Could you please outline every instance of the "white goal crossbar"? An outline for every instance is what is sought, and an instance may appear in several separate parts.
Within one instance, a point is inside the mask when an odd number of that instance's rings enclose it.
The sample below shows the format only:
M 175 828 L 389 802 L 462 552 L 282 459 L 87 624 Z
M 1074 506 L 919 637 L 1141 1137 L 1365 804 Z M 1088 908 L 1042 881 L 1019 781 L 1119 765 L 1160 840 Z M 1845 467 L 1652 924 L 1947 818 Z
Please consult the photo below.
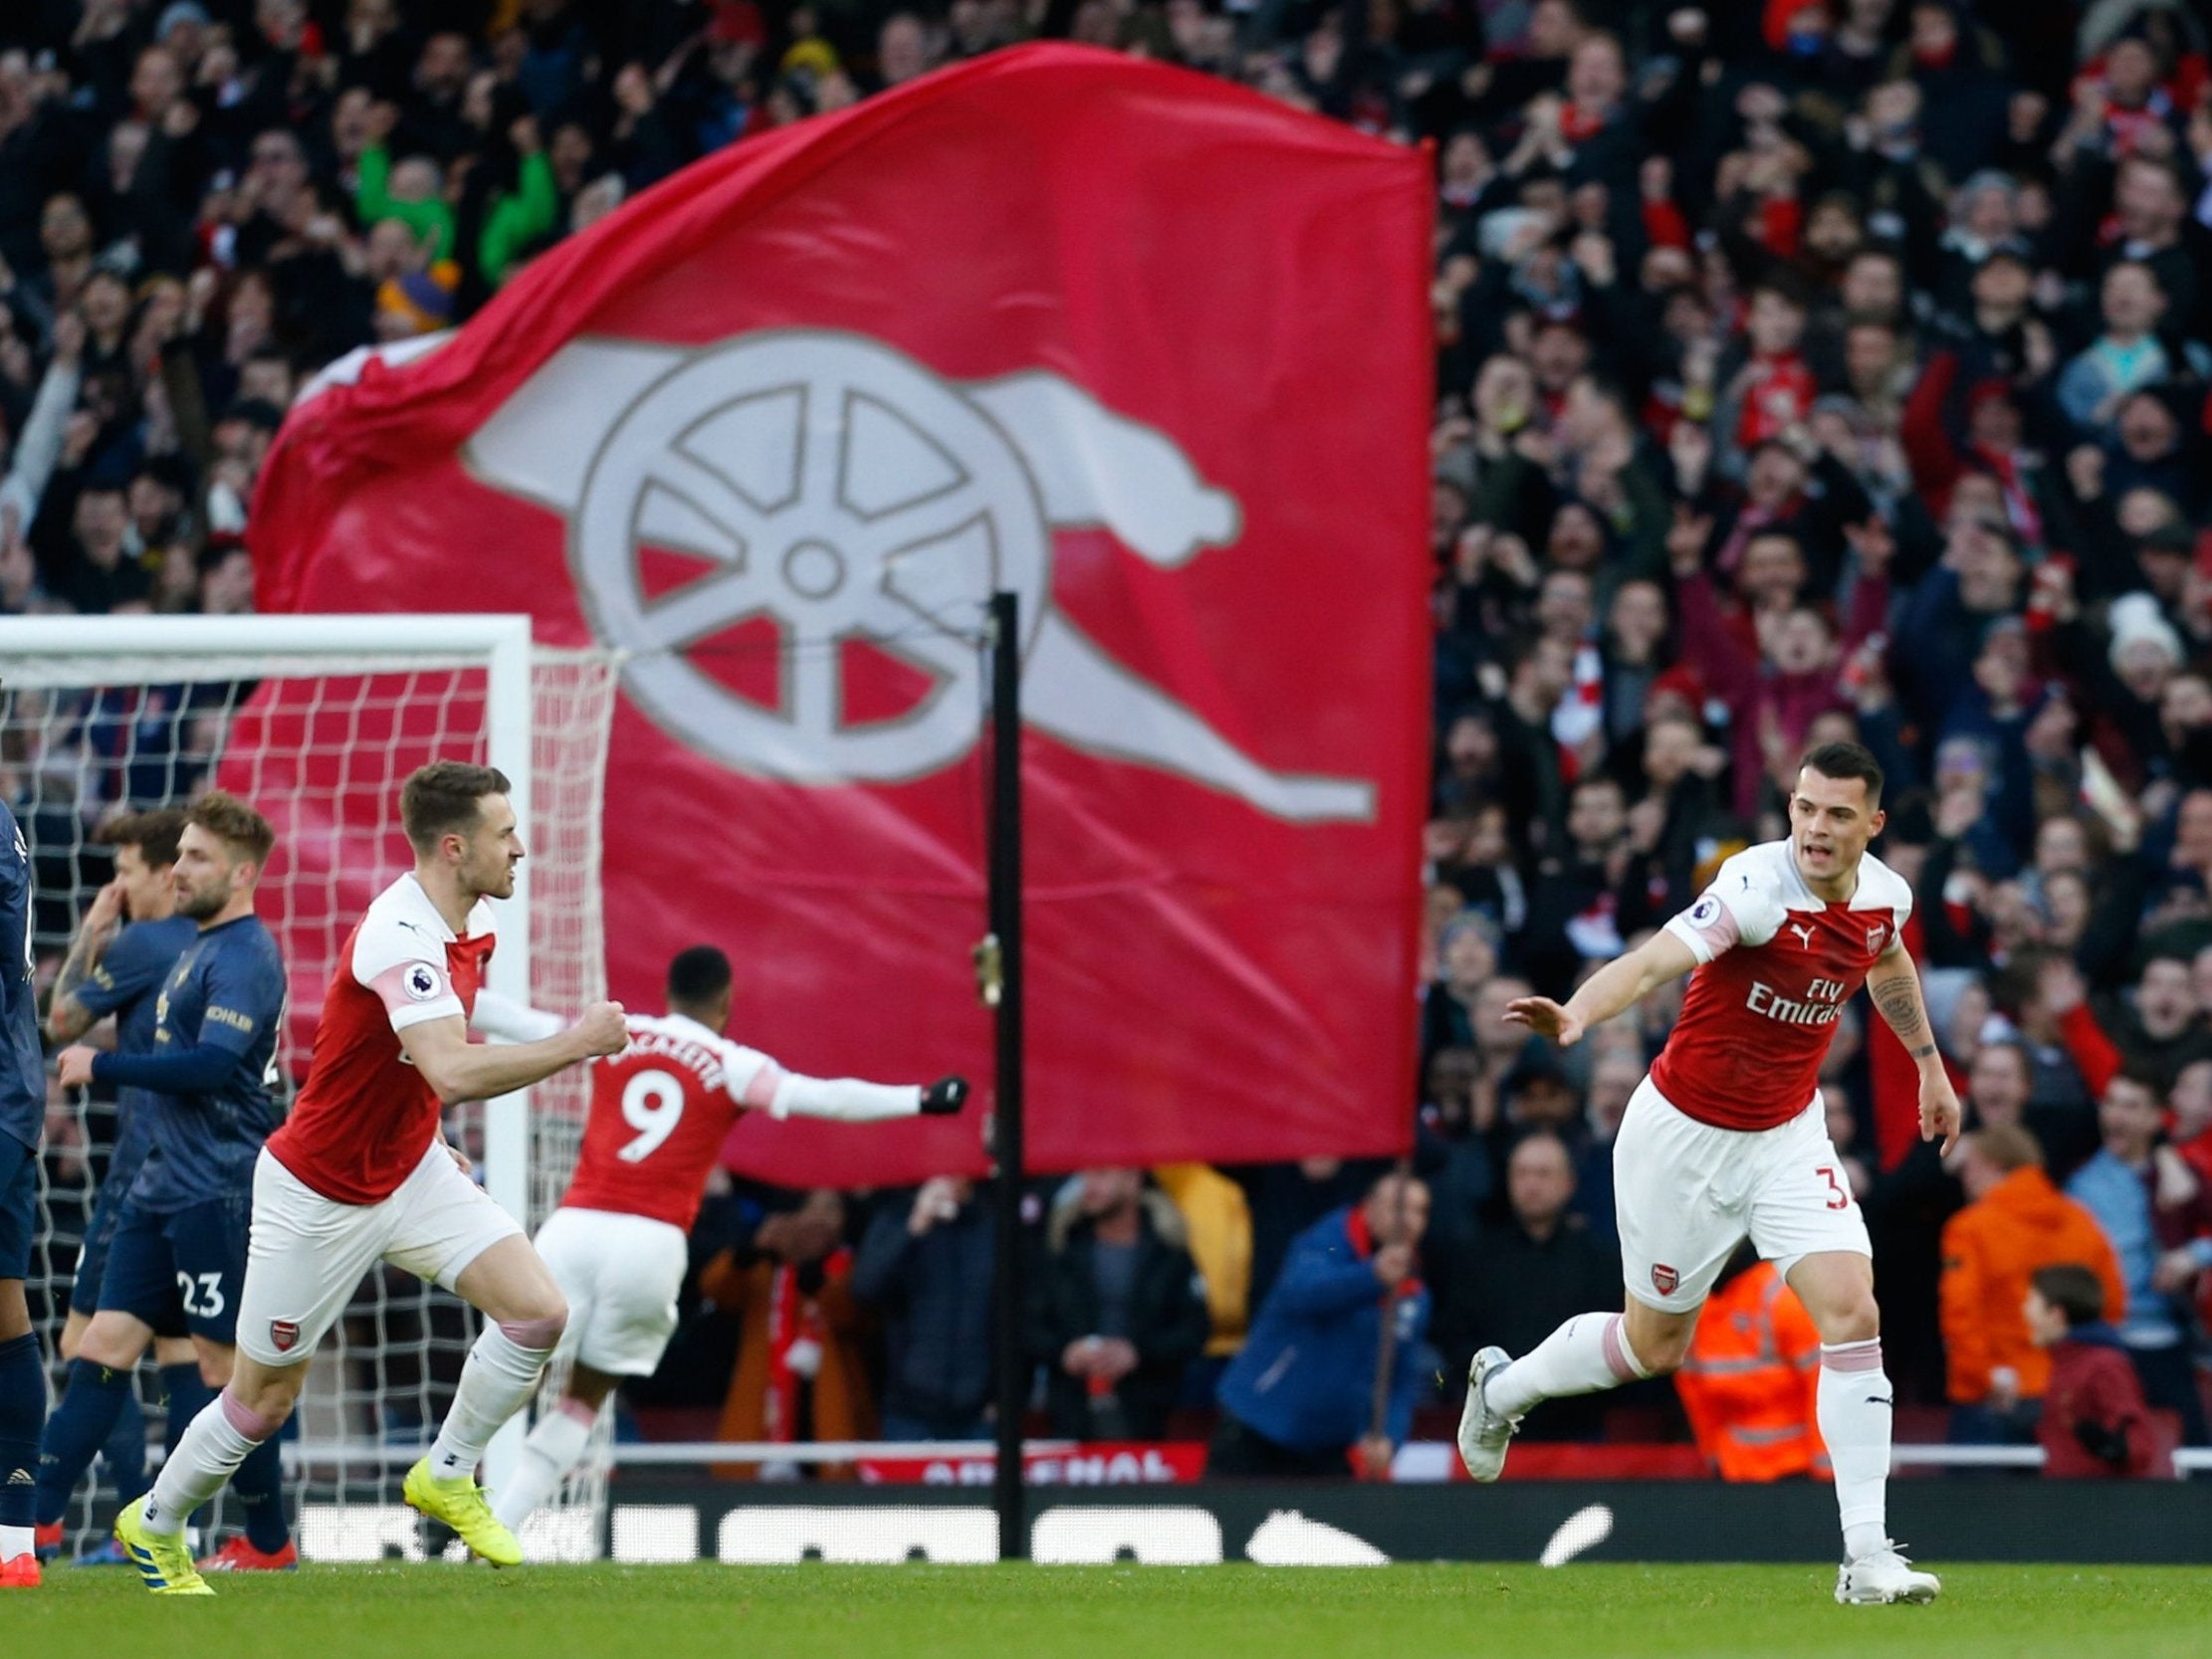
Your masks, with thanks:
M 97 686 L 111 677 L 119 660 L 161 659 L 163 675 L 180 683 L 243 680 L 330 672 L 353 659 L 370 660 L 381 673 L 483 666 L 487 680 L 487 763 L 504 771 L 513 785 L 509 797 L 521 826 L 532 825 L 532 620 L 526 615 L 418 615 L 344 614 L 302 616 L 0 618 L 0 684 L 26 687 Z M 488 1104 L 485 1127 L 485 1181 L 488 1192 L 517 1217 L 529 1218 L 528 1093 L 521 1091 Z M 522 1003 L 531 1000 L 530 931 L 520 927 L 502 937 L 486 978 L 489 987 Z M 531 871 L 527 858 L 517 869 L 514 909 L 527 917 Z
M 290 766 L 294 788 L 318 795 L 310 764 L 328 766 L 341 777 L 325 802 L 375 814 L 373 823 L 335 816 L 319 854 L 336 867 L 313 873 L 328 892 L 403 870 L 404 844 L 395 844 L 398 753 L 432 758 L 416 726 L 428 728 L 436 752 L 480 760 L 503 771 L 532 856 L 521 863 L 487 986 L 521 1002 L 538 1001 L 571 1017 L 585 1000 L 605 994 L 597 884 L 605 736 L 613 699 L 613 653 L 538 649 L 527 615 L 365 614 L 297 616 L 0 618 L 0 731 L 43 803 L 49 834 L 72 824 L 68 858 L 80 859 L 101 816 L 123 807 L 182 801 L 189 776 L 212 782 L 221 767 Z M 524 1224 L 533 1226 L 549 1203 L 543 1187 L 567 1169 L 533 1170 L 573 1150 L 533 1119 L 527 1090 L 484 1104 L 479 1118 L 485 1188 Z M 164 784 L 124 783 L 132 755 L 97 754 L 81 730 L 98 717 L 122 731 L 134 717 L 97 708 L 112 692 L 125 692 L 124 710 L 170 700 L 219 710 L 212 749 L 152 763 Z M 332 702 L 301 695 L 308 712 L 283 728 L 268 715 L 253 751 L 233 741 L 232 720 L 251 717 L 250 689 L 288 682 L 331 684 Z M 347 716 L 390 723 L 383 753 L 354 752 L 347 737 Z M 508 1473 L 524 1430 L 518 1421 L 495 1444 L 486 1466 L 494 1481 Z M 332 963 L 287 963 L 297 993 L 306 974 L 317 996 Z M 534 880 L 553 880 L 557 917 L 533 905 Z M 352 1443 L 349 1464 L 380 1467 L 382 1447 Z M 306 1060 L 296 1031 L 284 1049 L 295 1076 Z M 555 941 L 545 964 L 534 960 L 533 933 Z M 89 894 L 63 894 L 69 926 Z M 577 1107 L 551 1085 L 540 1087 L 572 1116 Z M 358 918 L 330 916 L 337 939 Z

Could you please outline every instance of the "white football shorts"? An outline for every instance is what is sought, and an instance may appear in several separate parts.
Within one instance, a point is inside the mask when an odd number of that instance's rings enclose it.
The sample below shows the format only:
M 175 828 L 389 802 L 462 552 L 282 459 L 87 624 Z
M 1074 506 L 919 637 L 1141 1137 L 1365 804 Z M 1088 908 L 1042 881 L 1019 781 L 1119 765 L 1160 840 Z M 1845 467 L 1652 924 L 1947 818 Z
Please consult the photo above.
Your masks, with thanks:
M 664 1221 L 626 1213 L 562 1207 L 547 1218 L 535 1243 L 570 1307 L 557 1358 L 577 1361 L 608 1375 L 639 1376 L 653 1373 L 677 1325 L 677 1299 L 687 1271 L 688 1247 L 685 1232 Z
M 262 1365 L 281 1366 L 304 1362 L 340 1316 L 366 1273 L 383 1260 L 450 1291 L 466 1268 L 490 1246 L 524 1231 L 517 1221 L 460 1169 L 444 1146 L 433 1141 L 406 1180 L 387 1197 L 369 1206 L 340 1203 L 311 1189 L 265 1148 L 256 1163 L 248 1264 L 239 1309 L 237 1347 Z
M 1701 1304 L 1738 1243 L 1745 1237 L 1785 1276 L 1804 1256 L 1834 1250 L 1873 1256 L 1863 1212 L 1851 1192 L 1848 1174 L 1826 1131 L 1825 1106 L 1818 1092 L 1806 1110 L 1784 1125 L 1764 1131 L 1737 1131 L 1708 1126 L 1681 1113 L 1646 1078 L 1630 1101 L 1612 1152 L 1626 1290 L 1639 1301 L 1668 1312 L 1689 1312 Z

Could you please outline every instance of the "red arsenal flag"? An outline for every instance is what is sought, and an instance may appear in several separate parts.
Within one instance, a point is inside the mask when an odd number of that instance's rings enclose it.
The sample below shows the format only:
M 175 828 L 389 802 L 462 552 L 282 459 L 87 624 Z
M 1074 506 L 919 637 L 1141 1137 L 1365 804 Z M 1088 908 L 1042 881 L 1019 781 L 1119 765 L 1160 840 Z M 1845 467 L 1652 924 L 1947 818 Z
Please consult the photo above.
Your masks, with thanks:
M 807 1073 L 912 1082 L 965 1070 L 990 1108 L 991 1027 L 969 957 L 985 928 L 984 604 L 995 587 L 1022 595 L 1031 1158 L 1036 1167 L 1393 1152 L 1410 1139 L 1419 847 L 1428 758 L 1427 498 L 1429 184 L 1424 157 L 1189 72 L 1049 45 L 996 54 L 703 159 L 533 263 L 468 325 L 426 353 L 351 362 L 292 412 L 264 474 L 252 524 L 262 609 L 327 612 L 436 608 L 529 611 L 542 642 L 626 650 L 605 804 L 605 911 L 613 994 L 652 1009 L 671 954 L 698 941 L 724 946 L 739 974 L 734 1036 Z M 855 1128 L 748 1119 L 730 1147 L 739 1166 L 792 1184 L 883 1182 L 984 1166 L 974 1107 L 965 1119 Z

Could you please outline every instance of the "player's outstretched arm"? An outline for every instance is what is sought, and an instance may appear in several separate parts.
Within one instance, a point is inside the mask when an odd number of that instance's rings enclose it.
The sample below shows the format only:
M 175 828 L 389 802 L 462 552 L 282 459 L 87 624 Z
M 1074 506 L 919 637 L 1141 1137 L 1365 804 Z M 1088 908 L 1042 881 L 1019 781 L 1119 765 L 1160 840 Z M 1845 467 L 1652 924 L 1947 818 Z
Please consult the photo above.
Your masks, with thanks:
M 405 1028 L 397 1034 L 405 1055 L 445 1104 L 495 1098 L 540 1081 L 568 1066 L 594 1057 L 621 1052 L 629 1037 L 621 1004 L 605 1001 L 590 1006 L 575 1024 L 549 1038 L 507 1046 L 471 1044 L 465 1019 L 455 1016 L 426 1020 Z
M 927 1087 L 879 1085 L 853 1079 L 817 1079 L 784 1072 L 775 1078 L 767 1109 L 777 1119 L 797 1116 L 852 1123 L 872 1122 L 919 1115 L 948 1116 L 959 1113 L 971 1093 L 966 1079 L 952 1075 Z
M 1876 1007 L 1914 1060 L 1919 1071 L 1920 1128 L 1923 1141 L 1942 1140 L 1941 1152 L 1948 1156 L 1961 1132 L 1962 1111 L 1942 1060 L 1927 1016 L 1916 969 L 1907 950 L 1894 946 L 1880 957 L 1868 973 L 1866 985 Z
M 1636 949 L 1608 963 L 1590 976 L 1565 1005 L 1538 996 L 1509 1002 L 1505 1018 L 1565 1047 L 1573 1046 L 1591 1026 L 1604 1023 L 1631 1008 L 1653 990 L 1694 969 L 1698 960 L 1688 945 L 1669 932 L 1661 931 Z

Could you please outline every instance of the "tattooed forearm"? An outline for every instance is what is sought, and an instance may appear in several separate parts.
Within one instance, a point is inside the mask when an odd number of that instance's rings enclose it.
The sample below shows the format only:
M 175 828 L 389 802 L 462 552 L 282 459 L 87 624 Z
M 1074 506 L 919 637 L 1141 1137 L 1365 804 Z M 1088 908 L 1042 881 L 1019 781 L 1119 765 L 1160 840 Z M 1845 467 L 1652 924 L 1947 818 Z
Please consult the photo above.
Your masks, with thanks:
M 1888 975 L 1878 981 L 1870 978 L 1869 989 L 1878 1010 L 1914 1059 L 1928 1058 L 1936 1052 L 1936 1045 L 1929 1028 L 1916 975 L 1907 964 L 1902 970 Z
M 49 1037 L 58 1042 L 73 1042 L 95 1023 L 92 1014 L 84 1007 L 77 994 L 98 965 L 106 937 L 102 931 L 86 928 L 74 940 L 56 978 L 50 997 L 47 1030 Z

